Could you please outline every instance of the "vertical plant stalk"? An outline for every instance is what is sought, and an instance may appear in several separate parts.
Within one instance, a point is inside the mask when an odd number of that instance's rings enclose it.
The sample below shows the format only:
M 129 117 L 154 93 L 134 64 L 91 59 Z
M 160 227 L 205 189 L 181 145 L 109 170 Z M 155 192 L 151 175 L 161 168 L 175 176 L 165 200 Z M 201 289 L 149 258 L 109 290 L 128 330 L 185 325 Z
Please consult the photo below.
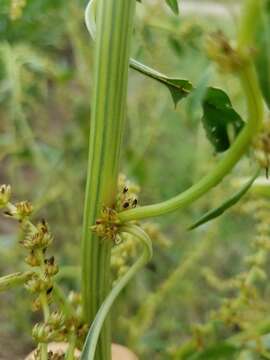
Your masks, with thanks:
M 120 232 L 127 233 L 131 235 L 141 242 L 143 246 L 143 251 L 141 255 L 133 265 L 129 269 L 116 283 L 111 291 L 104 301 L 99 310 L 94 320 L 88 333 L 84 347 L 82 353 L 81 360 L 93 360 L 95 356 L 96 346 L 102 326 L 108 314 L 116 299 L 124 288 L 136 274 L 139 270 L 145 266 L 147 262 L 151 259 L 153 250 L 152 249 L 152 244 L 151 240 L 147 234 L 139 227 L 135 225 L 130 224 L 120 228 Z
M 96 39 L 94 83 L 91 117 L 89 153 L 89 157 L 84 214 L 82 246 L 82 288 L 84 312 L 86 320 L 90 323 L 93 321 L 98 310 L 110 289 L 110 259 L 111 243 L 105 239 L 102 240 L 92 233 L 90 228 L 99 216 L 102 206 L 112 206 L 114 202 L 117 182 L 120 152 L 125 116 L 129 58 L 130 47 L 135 9 L 135 0 L 100 0 L 97 5 L 97 35 Z M 106 321 L 99 340 L 95 359 L 111 360 L 111 338 L 109 321 Z

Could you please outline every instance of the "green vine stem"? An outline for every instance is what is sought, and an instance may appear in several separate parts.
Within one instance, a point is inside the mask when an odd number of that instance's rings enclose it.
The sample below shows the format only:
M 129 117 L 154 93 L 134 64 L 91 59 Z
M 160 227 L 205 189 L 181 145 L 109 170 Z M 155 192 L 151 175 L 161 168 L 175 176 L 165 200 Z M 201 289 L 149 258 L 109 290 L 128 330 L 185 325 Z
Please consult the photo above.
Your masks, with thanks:
M 107 297 L 101 306 L 91 327 L 88 334 L 82 354 L 81 360 L 94 360 L 95 356 L 96 347 L 101 329 L 106 317 L 110 310 L 115 300 L 118 296 L 122 290 L 141 268 L 143 268 L 147 262 L 151 259 L 152 255 L 152 245 L 151 240 L 147 234 L 139 227 L 135 225 L 130 224 L 120 228 L 120 232 L 129 234 L 133 236 L 139 240 L 143 245 L 143 253 L 139 258 L 130 268 L 123 277 L 120 278 Z
M 137 220 L 158 216 L 186 207 L 202 196 L 222 181 L 225 176 L 231 171 L 248 149 L 252 140 L 262 125 L 264 113 L 263 108 L 263 100 L 260 89 L 255 68 L 251 60 L 244 63 L 241 69 L 237 73 L 246 98 L 248 115 L 248 120 L 246 125 L 225 155 L 211 172 L 190 188 L 182 193 L 168 200 L 156 204 L 144 206 L 129 210 L 119 213 L 119 220 L 124 223 L 128 221 Z M 238 48 L 240 53 L 244 52 L 250 45 L 256 24 L 250 24 L 249 15 L 244 15 L 243 22 L 240 27 L 242 35 L 239 38 L 239 43 Z M 244 14 L 250 14 L 250 8 L 260 11 L 260 6 L 254 6 L 261 1 L 255 0 L 248 0 L 247 4 L 248 8 Z M 256 12 L 253 16 L 256 17 Z M 252 26 L 252 32 L 250 29 Z
M 91 232 L 90 227 L 94 224 L 100 213 L 102 206 L 112 207 L 115 200 L 116 189 L 119 165 L 120 150 L 125 117 L 128 74 L 129 53 L 133 26 L 133 20 L 135 12 L 135 0 L 100 0 L 97 5 L 97 30 L 95 56 L 95 65 L 90 134 L 89 151 L 89 160 L 87 176 L 82 243 L 82 285 L 83 305 L 86 321 L 90 323 L 94 320 L 97 312 L 110 290 L 110 260 L 111 242 L 99 238 Z M 95 359 L 111 360 L 111 335 L 109 321 L 106 321 L 100 337 Z
M 251 47 L 254 43 L 255 31 L 261 18 L 262 12 L 262 0 L 245 0 L 243 8 L 241 15 L 241 20 L 240 25 L 238 31 L 238 48 L 244 50 L 249 47 Z

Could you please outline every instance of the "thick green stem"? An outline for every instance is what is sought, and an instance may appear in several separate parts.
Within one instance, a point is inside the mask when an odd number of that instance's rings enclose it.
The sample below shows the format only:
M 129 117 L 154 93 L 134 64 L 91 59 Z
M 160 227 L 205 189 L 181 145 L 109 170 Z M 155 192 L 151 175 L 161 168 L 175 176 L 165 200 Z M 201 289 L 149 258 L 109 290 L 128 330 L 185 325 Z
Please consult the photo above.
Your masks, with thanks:
M 142 229 L 135 225 L 129 224 L 131 225 L 124 226 L 120 228 L 120 232 L 127 233 L 133 236 L 139 240 L 143 245 L 143 253 L 139 258 L 129 269 L 117 282 L 99 309 L 96 317 L 92 324 L 87 337 L 82 354 L 81 359 L 84 360 L 93 360 L 95 355 L 97 341 L 104 321 L 114 302 L 120 293 L 123 289 L 136 274 L 152 257 L 152 245 L 151 240 L 149 237 Z
M 109 241 L 102 240 L 93 234 L 90 228 L 99 216 L 102 206 L 112 206 L 115 199 L 119 163 L 120 149 L 124 124 L 128 74 L 129 54 L 135 8 L 135 0 L 100 0 L 97 5 L 97 35 L 96 39 L 94 85 L 92 105 L 89 151 L 89 159 L 86 190 L 82 245 L 82 282 L 83 302 L 85 317 L 88 322 L 92 322 L 99 308 L 110 289 L 110 257 L 111 245 Z M 100 337 L 95 359 L 111 359 L 110 350 L 111 344 L 110 323 L 106 321 Z

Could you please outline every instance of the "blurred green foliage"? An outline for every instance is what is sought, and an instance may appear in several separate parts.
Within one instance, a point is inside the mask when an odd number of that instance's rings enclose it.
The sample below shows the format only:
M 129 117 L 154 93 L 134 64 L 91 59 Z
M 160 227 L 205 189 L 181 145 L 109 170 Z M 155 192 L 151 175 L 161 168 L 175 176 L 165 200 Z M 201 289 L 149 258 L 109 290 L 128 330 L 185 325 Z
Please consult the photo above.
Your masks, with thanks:
M 0 155 L 1 166 L 0 182 L 11 184 L 16 199 L 30 199 L 35 205 L 35 217 L 47 219 L 55 236 L 54 247 L 55 255 L 60 266 L 76 266 L 80 264 L 80 242 L 87 156 L 91 98 L 93 44 L 84 26 L 83 15 L 85 1 L 28 0 L 22 11 L 22 16 L 15 20 L 10 17 L 10 0 L 2 0 L 0 10 Z M 210 17 L 183 13 L 179 18 L 156 2 L 144 2 L 138 5 L 133 47 L 133 57 L 171 76 L 190 80 L 197 89 L 175 108 L 168 90 L 155 82 L 130 70 L 127 123 L 122 154 L 122 171 L 141 186 L 140 203 L 150 203 L 168 198 L 187 188 L 208 171 L 215 161 L 216 156 L 206 139 L 200 121 L 202 114 L 201 101 L 208 85 L 221 87 L 228 92 L 235 107 L 244 118 L 245 112 L 241 90 L 234 77 L 217 73 L 205 54 L 204 43 L 208 33 L 221 28 L 230 36 L 235 33 L 234 16 Z M 253 236 L 254 222 L 250 216 L 241 214 L 236 210 L 194 232 L 186 232 L 187 227 L 201 214 L 218 204 L 234 191 L 230 181 L 226 179 L 222 185 L 189 209 L 156 220 L 169 242 L 154 242 L 154 257 L 151 263 L 123 293 L 112 316 L 114 341 L 131 346 L 144 359 L 171 359 L 185 340 L 191 335 L 194 324 L 208 322 L 210 311 L 219 307 L 224 296 L 205 281 L 202 269 L 207 266 L 224 279 L 234 276 L 244 268 L 244 257 L 251 252 L 249 244 Z M 30 301 L 25 295 L 24 288 L 0 296 L 0 359 L 20 359 L 31 347 L 31 325 L 36 319 L 30 310 Z M 16 228 L 9 220 L 0 218 L 0 275 L 22 270 L 24 253 L 18 244 Z M 253 166 L 244 159 L 234 172 L 237 177 L 250 174 Z M 74 279 L 61 280 L 66 289 L 80 287 Z M 221 338 L 238 330 L 221 328 Z M 140 333 L 136 328 L 140 329 L 140 316 L 148 321 Z M 224 352 L 232 350 L 225 343 Z

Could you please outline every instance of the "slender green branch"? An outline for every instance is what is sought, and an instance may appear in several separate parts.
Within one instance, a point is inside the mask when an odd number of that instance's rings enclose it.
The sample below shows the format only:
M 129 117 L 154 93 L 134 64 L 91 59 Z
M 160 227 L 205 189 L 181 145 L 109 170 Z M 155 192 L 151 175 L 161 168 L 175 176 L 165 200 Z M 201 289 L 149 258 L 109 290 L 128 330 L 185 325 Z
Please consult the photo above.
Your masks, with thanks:
M 120 232 L 127 233 L 132 235 L 138 239 L 143 245 L 143 253 L 130 269 L 127 272 L 116 284 L 111 291 L 101 306 L 91 327 L 88 334 L 82 354 L 81 360 L 94 360 L 95 356 L 96 347 L 101 329 L 105 319 L 110 310 L 111 307 L 118 296 L 122 290 L 128 283 L 145 264 L 151 259 L 152 255 L 152 245 L 151 241 L 149 237 L 142 229 L 135 225 L 127 225 L 120 228 Z
M 260 123 L 262 119 L 262 115 L 261 106 L 256 109 L 257 116 L 250 119 L 249 123 L 245 127 L 226 154 L 225 156 L 210 173 L 190 188 L 182 193 L 166 201 L 157 204 L 140 207 L 119 213 L 119 220 L 123 222 L 158 216 L 183 208 L 189 205 L 206 193 L 215 186 L 220 183 L 223 179 L 233 168 L 247 150 L 254 135 L 257 131 L 258 127 L 256 120 Z
M 238 32 L 238 45 L 239 49 L 244 50 L 254 44 L 255 31 L 254 31 L 257 27 L 260 20 L 261 13 L 262 7 L 262 0 L 245 0 L 245 3 L 242 12 L 241 16 L 241 20 Z
M 65 358 L 67 360 L 73 360 L 75 359 L 74 355 L 76 348 L 76 334 L 73 332 L 72 332 L 69 338 L 69 344 Z
M 7 275 L 0 278 L 0 292 L 6 291 L 10 289 L 18 286 L 23 284 L 33 276 L 34 272 L 32 271 L 28 271 L 26 272 L 19 272 L 12 274 Z
M 68 301 L 66 295 L 60 287 L 55 282 L 53 289 L 53 294 L 55 302 L 57 303 L 62 310 L 65 315 L 68 316 L 74 316 L 75 318 L 75 311 L 71 304 Z
M 182 80 L 175 78 L 170 77 L 152 68 L 147 66 L 136 60 L 131 58 L 130 61 L 130 67 L 140 73 L 166 86 L 170 89 L 174 89 L 175 91 L 179 92 L 179 96 L 185 97 L 185 96 L 189 95 L 194 88 L 190 82 L 186 80 Z
M 42 308 L 44 320 L 45 324 L 48 320 L 50 315 L 50 310 L 47 296 L 46 291 L 42 291 L 39 296 L 40 296 L 40 300 Z M 42 343 L 40 344 L 41 348 L 41 360 L 47 360 L 48 358 L 48 347 L 47 343 Z M 40 269 L 42 273 L 43 276 L 46 276 L 45 275 L 44 255 L 41 249 L 37 253 L 38 257 L 39 255 L 40 263 Z M 30 222 L 29 223 L 32 225 Z
M 112 207 L 115 200 L 116 189 L 119 166 L 120 150 L 125 119 L 129 56 L 135 10 L 135 0 L 100 0 L 97 4 L 97 34 L 96 38 L 94 84 L 92 106 L 89 151 L 89 160 L 87 176 L 82 243 L 82 285 L 83 305 L 86 321 L 92 322 L 100 306 L 110 291 L 110 261 L 111 241 L 102 240 L 92 233 L 90 228 L 99 216 L 102 206 Z M 100 337 L 95 359 L 110 360 L 111 342 L 110 322 L 106 321 Z

